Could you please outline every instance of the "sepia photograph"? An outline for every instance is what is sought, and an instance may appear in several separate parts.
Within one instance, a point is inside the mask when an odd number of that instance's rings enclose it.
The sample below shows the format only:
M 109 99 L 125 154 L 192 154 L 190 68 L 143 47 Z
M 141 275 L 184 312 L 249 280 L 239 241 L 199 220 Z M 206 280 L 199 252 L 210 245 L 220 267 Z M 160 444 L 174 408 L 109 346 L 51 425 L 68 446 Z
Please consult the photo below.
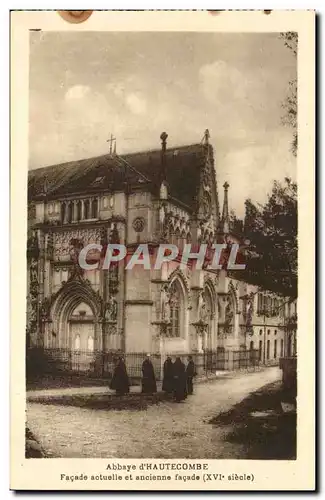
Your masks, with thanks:
M 28 219 L 27 267 L 28 271 L 26 348 L 27 402 L 26 454 L 32 457 L 102 457 L 295 459 L 296 451 L 297 204 L 296 159 L 297 146 L 297 33 L 198 34 L 194 33 L 31 33 L 30 37 Z M 181 265 L 186 243 L 192 253 L 222 244 L 219 269 L 209 269 L 208 255 L 198 267 L 190 254 L 186 267 Z M 127 254 L 104 270 L 101 265 L 108 244 L 124 244 Z M 234 243 L 238 245 L 237 264 L 244 269 L 228 269 L 227 253 Z M 103 250 L 89 249 L 84 270 L 77 257 L 82 249 L 92 243 L 101 245 Z M 161 244 L 167 244 L 160 270 L 154 264 Z M 146 270 L 139 247 L 150 256 L 150 267 Z M 177 246 L 178 254 L 172 260 L 168 244 Z M 139 260 L 127 268 L 127 260 L 137 255 Z
M 94 482 L 121 484 L 126 478 L 139 482 L 157 481 L 157 490 L 169 482 L 188 489 L 209 482 L 205 489 L 246 488 L 255 481 L 254 463 L 283 463 L 293 473 L 296 461 L 303 460 L 297 438 L 306 423 L 300 397 L 314 386 L 300 376 L 301 366 L 310 367 L 311 359 L 298 336 L 309 306 L 301 313 L 299 296 L 309 294 L 310 284 L 302 277 L 300 236 L 314 224 L 307 195 L 312 193 L 299 170 L 300 148 L 307 148 L 298 121 L 305 108 L 300 103 L 298 61 L 305 42 L 297 29 L 273 29 L 214 30 L 155 29 L 148 24 L 144 29 L 91 29 L 94 16 L 108 13 L 77 11 L 85 14 L 84 29 L 53 12 L 65 29 L 38 29 L 38 22 L 29 23 L 26 92 L 26 163 L 24 212 L 25 284 L 24 316 L 25 332 L 18 337 L 24 352 L 24 437 L 22 462 L 34 467 L 57 463 L 57 459 L 105 459 L 88 480 L 85 467 L 61 468 L 56 479 L 63 489 Z M 212 474 L 211 462 L 228 464 L 228 473 Z M 313 176 L 313 165 L 305 175 Z

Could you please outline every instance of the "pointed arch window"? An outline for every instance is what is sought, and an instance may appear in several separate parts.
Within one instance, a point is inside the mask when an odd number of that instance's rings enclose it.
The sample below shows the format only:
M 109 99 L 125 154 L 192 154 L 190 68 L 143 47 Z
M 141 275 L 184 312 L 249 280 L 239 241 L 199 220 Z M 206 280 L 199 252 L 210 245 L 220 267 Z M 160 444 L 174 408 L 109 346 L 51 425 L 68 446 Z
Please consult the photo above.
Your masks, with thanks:
M 170 289 L 170 302 L 169 300 L 170 308 L 170 324 L 168 330 L 168 336 L 173 337 L 182 337 L 182 330 L 184 327 L 183 314 L 184 316 L 184 298 L 182 289 L 180 284 L 177 279 L 172 282 Z
M 75 337 L 74 342 L 74 349 L 76 350 L 80 350 L 80 336 L 78 333 Z
M 94 349 L 94 338 L 91 336 L 89 336 L 87 342 L 87 348 L 89 351 L 93 351 Z

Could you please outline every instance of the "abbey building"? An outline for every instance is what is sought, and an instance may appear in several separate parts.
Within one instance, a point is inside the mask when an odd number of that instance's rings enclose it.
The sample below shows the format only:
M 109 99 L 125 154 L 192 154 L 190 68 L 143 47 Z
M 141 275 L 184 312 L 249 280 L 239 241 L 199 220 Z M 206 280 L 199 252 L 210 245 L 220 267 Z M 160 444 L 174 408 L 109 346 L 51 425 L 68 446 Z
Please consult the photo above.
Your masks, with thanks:
M 28 238 L 27 253 L 28 277 L 27 337 L 29 345 L 51 348 L 106 352 L 119 350 L 125 352 L 179 353 L 202 352 L 206 350 L 258 350 L 260 359 L 266 361 L 278 358 L 295 349 L 295 334 L 288 334 L 288 301 L 267 292 L 261 293 L 257 287 L 237 280 L 235 272 L 209 270 L 181 269 L 179 259 L 167 263 L 160 269 L 143 269 L 142 265 L 126 271 L 125 266 L 114 266 L 107 270 L 81 270 L 77 262 L 78 251 L 90 243 L 122 243 L 130 255 L 140 243 L 148 244 L 152 257 L 156 255 L 160 243 L 174 243 L 181 251 L 184 244 L 240 243 L 230 227 L 228 201 L 229 186 L 225 182 L 222 210 L 219 201 L 212 147 L 207 130 L 201 143 L 167 149 L 167 133 L 161 134 L 161 149 L 120 156 L 113 154 L 31 170 L 28 182 Z M 293 304 L 290 316 L 295 315 Z

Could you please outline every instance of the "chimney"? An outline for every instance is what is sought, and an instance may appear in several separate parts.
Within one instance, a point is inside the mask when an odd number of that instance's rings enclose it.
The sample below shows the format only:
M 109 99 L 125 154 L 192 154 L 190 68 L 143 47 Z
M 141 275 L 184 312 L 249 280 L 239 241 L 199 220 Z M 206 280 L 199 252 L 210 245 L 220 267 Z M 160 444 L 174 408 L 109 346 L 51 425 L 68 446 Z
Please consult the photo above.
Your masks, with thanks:
M 227 234 L 229 233 L 229 216 L 228 197 L 228 190 L 229 186 L 228 182 L 225 182 L 223 186 L 224 190 L 224 199 L 222 217 L 221 224 L 221 228 L 224 233 Z

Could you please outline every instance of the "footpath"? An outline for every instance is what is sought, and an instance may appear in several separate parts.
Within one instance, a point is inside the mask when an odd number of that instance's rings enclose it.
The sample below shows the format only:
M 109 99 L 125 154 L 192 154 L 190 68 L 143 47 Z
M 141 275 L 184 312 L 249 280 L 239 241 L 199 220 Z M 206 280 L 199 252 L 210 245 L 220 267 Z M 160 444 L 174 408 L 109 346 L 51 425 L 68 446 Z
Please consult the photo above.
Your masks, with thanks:
M 29 402 L 48 403 L 57 404 L 61 401 L 65 405 L 71 399 L 72 405 L 74 398 L 101 397 L 112 398 L 115 396 L 115 392 L 109 388 L 107 383 L 102 382 L 103 385 L 76 386 L 66 386 L 51 388 L 31 389 L 27 391 L 27 401 Z M 230 379 L 235 377 L 242 373 L 246 373 L 261 372 L 265 371 L 268 367 L 259 367 L 252 369 L 248 369 L 240 371 L 218 371 L 201 376 L 194 379 L 195 384 L 208 383 L 220 379 Z M 123 398 L 131 397 L 141 393 L 141 384 L 130 386 L 130 393 Z M 162 381 L 157 381 L 157 395 L 162 395 Z M 160 401 L 163 398 L 159 397 Z
M 194 387 L 194 395 L 189 397 L 180 405 L 164 399 L 158 404 L 147 404 L 147 407 L 130 407 L 130 400 L 136 398 L 142 405 L 145 401 L 145 396 L 132 393 L 124 398 L 115 398 L 128 401 L 128 405 L 120 409 L 110 407 L 94 408 L 69 404 L 53 403 L 50 397 L 48 403 L 27 402 L 27 426 L 48 457 L 81 458 L 149 458 L 226 459 L 247 458 L 245 443 L 232 442 L 228 440 L 229 427 L 210 423 L 212 419 L 221 413 L 227 412 L 249 395 L 265 385 L 281 380 L 281 371 L 276 366 L 256 372 L 228 374 L 205 383 L 197 383 Z

